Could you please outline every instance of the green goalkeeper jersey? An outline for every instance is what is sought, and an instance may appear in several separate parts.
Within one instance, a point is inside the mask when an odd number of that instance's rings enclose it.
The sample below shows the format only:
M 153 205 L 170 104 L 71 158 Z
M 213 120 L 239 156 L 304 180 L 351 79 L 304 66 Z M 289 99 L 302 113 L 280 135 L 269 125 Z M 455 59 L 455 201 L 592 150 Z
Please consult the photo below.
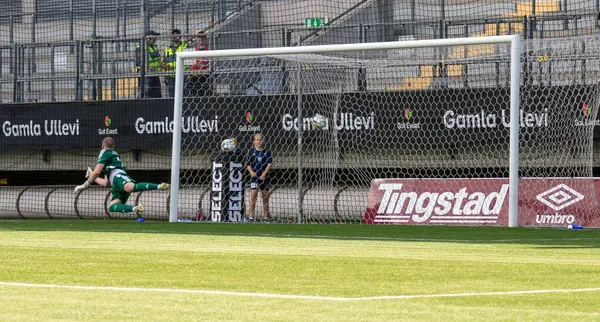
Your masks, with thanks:
M 114 176 L 120 173 L 126 173 L 126 169 L 117 152 L 113 150 L 104 149 L 100 153 L 98 157 L 98 164 L 104 164 L 104 170 L 109 179 L 112 185 Z

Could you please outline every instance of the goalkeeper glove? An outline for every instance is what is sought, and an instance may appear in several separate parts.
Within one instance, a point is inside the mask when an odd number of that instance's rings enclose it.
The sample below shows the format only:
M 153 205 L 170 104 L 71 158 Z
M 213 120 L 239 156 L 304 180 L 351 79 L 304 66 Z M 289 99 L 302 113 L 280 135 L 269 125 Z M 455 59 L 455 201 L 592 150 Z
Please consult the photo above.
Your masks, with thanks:
M 91 174 L 93 171 L 90 167 L 88 167 L 86 173 L 85 178 L 88 178 Z
M 87 188 L 90 184 L 87 180 L 84 184 L 80 185 L 75 187 L 74 192 L 77 193 Z

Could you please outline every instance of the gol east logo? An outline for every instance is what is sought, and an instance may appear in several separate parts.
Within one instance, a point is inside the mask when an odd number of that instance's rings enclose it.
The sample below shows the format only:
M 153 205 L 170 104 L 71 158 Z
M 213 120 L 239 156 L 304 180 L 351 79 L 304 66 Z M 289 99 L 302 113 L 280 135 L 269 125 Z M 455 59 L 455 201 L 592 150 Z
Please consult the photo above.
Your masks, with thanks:
M 242 132 L 260 132 L 262 128 L 258 125 L 253 125 L 253 124 L 256 120 L 256 118 L 252 112 L 248 111 L 245 114 L 245 119 L 247 123 L 248 124 L 240 125 L 238 129 L 238 130 Z
M 413 113 L 410 109 L 406 108 L 405 107 L 403 114 L 403 118 L 404 120 L 397 123 L 397 129 L 400 130 L 412 130 L 419 129 L 422 125 L 418 122 L 414 122 L 413 117 Z
M 101 135 L 117 135 L 118 133 L 118 129 L 114 128 L 110 128 L 111 124 L 113 123 L 112 119 L 108 116 L 105 116 L 104 118 L 104 122 L 103 122 L 105 127 L 103 128 L 99 128 L 98 130 L 98 134 Z
M 586 103 L 583 103 L 580 109 L 581 113 L 584 116 L 581 118 L 575 118 L 574 122 L 576 127 L 581 126 L 591 126 L 595 127 L 600 126 L 600 119 L 596 118 L 593 117 L 593 110 L 592 106 Z

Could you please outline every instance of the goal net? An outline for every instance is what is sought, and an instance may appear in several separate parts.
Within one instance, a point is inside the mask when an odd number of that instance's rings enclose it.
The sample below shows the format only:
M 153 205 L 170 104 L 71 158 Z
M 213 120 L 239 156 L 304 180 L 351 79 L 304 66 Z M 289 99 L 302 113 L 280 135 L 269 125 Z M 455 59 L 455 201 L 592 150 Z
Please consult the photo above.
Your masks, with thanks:
M 593 37 L 528 41 L 521 41 L 520 48 L 511 46 L 511 36 L 407 42 L 196 52 L 185 53 L 178 67 L 178 77 L 182 74 L 175 101 L 176 128 L 181 125 L 182 135 L 174 135 L 170 220 L 241 221 L 269 217 L 278 222 L 493 225 L 517 225 L 527 225 L 550 226 L 596 222 L 594 184 L 592 177 L 593 130 L 598 108 L 598 41 Z M 250 175 L 246 168 L 255 133 L 263 134 L 264 149 L 272 153 L 271 169 L 257 191 L 255 210 L 251 210 L 252 188 Z M 221 141 L 235 137 L 239 148 L 232 152 L 221 151 Z M 325 126 L 312 124 L 316 114 L 326 117 Z M 211 67 L 202 70 L 183 68 L 199 63 Z M 511 58 L 511 48 L 519 50 Z

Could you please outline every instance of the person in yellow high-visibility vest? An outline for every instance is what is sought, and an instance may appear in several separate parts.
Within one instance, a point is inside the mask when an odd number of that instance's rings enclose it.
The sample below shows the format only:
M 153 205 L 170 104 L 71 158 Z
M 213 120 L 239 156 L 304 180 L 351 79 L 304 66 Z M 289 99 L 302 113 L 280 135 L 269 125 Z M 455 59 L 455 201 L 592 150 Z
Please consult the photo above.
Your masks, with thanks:
M 187 49 L 187 44 L 181 40 L 181 32 L 178 28 L 171 31 L 172 41 L 170 46 L 166 47 L 164 52 L 163 59 L 161 66 L 164 70 L 173 72 L 174 73 L 166 78 L 168 89 L 169 97 L 174 97 L 175 87 L 175 78 L 176 58 L 176 54 L 183 51 Z M 186 65 L 186 71 L 188 68 Z
M 143 51 L 147 54 L 145 64 L 146 67 L 145 72 L 147 73 L 160 72 L 162 59 L 158 48 L 156 44 L 157 36 L 161 35 L 157 32 L 151 30 L 146 33 L 145 47 L 144 51 L 139 44 L 136 48 L 136 72 L 140 72 L 142 67 L 142 53 Z M 145 92 L 143 97 L 150 98 L 162 98 L 161 89 L 161 84 L 159 76 L 151 76 L 145 75 Z M 141 89 L 141 77 L 139 85 Z

